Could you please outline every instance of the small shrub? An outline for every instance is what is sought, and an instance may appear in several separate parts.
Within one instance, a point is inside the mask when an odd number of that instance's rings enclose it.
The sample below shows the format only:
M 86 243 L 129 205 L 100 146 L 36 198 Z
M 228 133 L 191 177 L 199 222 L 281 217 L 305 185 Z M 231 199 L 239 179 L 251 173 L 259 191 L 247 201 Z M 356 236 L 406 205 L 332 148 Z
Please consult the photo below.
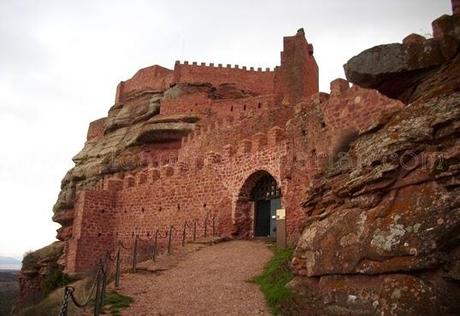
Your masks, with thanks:
M 72 282 L 71 278 L 66 274 L 56 268 L 50 270 L 50 272 L 42 282 L 41 285 L 43 296 L 45 297 L 57 288 L 62 287 Z

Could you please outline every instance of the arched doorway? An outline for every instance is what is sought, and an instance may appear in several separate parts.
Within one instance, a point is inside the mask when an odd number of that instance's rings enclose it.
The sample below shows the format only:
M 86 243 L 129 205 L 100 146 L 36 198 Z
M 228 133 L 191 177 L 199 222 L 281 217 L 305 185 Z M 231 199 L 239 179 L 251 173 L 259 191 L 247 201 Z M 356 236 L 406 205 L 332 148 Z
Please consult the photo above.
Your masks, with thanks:
M 254 173 L 246 179 L 239 193 L 236 205 L 235 216 L 235 235 L 243 238 L 264 237 L 276 238 L 276 210 L 281 207 L 281 190 L 277 183 L 276 179 L 268 172 L 262 170 Z

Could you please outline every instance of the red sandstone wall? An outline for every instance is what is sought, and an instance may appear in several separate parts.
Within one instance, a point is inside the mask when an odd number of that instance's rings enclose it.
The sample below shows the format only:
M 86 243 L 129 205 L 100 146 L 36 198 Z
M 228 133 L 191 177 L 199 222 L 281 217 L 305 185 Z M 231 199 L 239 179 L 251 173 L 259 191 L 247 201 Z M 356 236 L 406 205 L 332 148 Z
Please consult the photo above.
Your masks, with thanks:
M 397 100 L 390 99 L 381 94 L 376 90 L 360 88 L 359 86 L 354 86 L 350 88 L 348 82 L 343 79 L 337 79 L 331 83 L 331 94 L 329 100 L 323 103 L 324 119 L 325 123 L 333 132 L 335 138 L 340 137 L 343 132 L 353 130 L 361 133 L 374 126 L 379 122 L 385 114 L 388 114 L 395 110 L 401 109 L 405 104 Z
M 209 99 L 207 93 L 202 92 L 200 93 L 196 93 L 183 95 L 179 97 L 172 99 L 163 99 L 161 102 L 161 107 L 160 112 L 162 115 L 185 114 L 190 113 L 206 115 L 211 111 L 212 105 L 212 100 Z
M 224 120 L 230 117 L 241 119 L 258 116 L 262 113 L 272 111 L 275 107 L 273 95 L 267 95 L 234 99 L 223 99 L 215 100 L 209 99 L 206 93 L 195 93 L 188 95 L 184 95 L 177 98 L 163 100 L 161 104 L 161 115 L 167 115 L 191 113 L 199 115 L 201 119 L 199 125 L 204 126 L 211 124 L 217 124 L 217 120 Z
M 277 102 L 287 102 L 293 105 L 300 101 L 302 98 L 310 96 L 319 91 L 319 82 L 318 67 L 313 55 L 313 46 L 306 41 L 303 31 L 298 31 L 296 35 L 283 38 L 283 50 L 281 53 L 281 66 L 276 68 L 274 79 L 274 92 L 277 97 Z
M 211 109 L 216 109 L 220 112 L 211 112 L 213 116 L 213 120 L 205 123 L 206 124 L 183 139 L 181 150 L 179 152 L 179 160 L 186 160 L 192 157 L 199 157 L 208 151 L 212 151 L 221 152 L 227 144 L 235 147 L 237 143 L 244 139 L 249 139 L 254 135 L 258 133 L 267 133 L 269 129 L 275 126 L 284 126 L 289 118 L 292 117 L 293 108 L 284 106 L 276 106 L 271 97 L 261 97 L 247 98 L 229 101 L 224 100 L 213 103 Z
M 78 193 L 75 208 L 75 216 L 73 224 L 73 234 L 71 239 L 68 243 L 66 258 L 66 272 L 73 272 L 86 271 L 90 270 L 105 253 L 105 250 L 113 248 L 113 231 L 114 223 L 113 219 L 115 215 L 113 207 L 114 199 L 115 198 L 113 192 L 107 191 L 84 190 Z
M 104 135 L 106 118 L 101 118 L 99 119 L 94 121 L 90 123 L 87 134 L 87 141 L 91 140 L 96 139 L 103 136 Z
M 226 65 L 226 68 L 219 64 L 216 68 L 213 63 L 208 66 L 203 63 L 199 65 L 195 62 L 191 64 L 187 62 L 182 63 L 176 62 L 174 70 L 174 82 L 201 83 L 210 83 L 213 85 L 217 85 L 225 83 L 235 83 L 239 87 L 248 91 L 252 91 L 261 94 L 270 94 L 273 90 L 273 84 L 274 72 L 267 69 L 263 70 L 259 68 L 255 70 L 252 67 L 248 69 L 245 67 L 239 68 L 238 64 L 233 67 Z
M 92 267 L 96 259 L 104 253 L 104 249 L 112 249 L 118 239 L 131 248 L 136 235 L 145 240 L 153 237 L 156 229 L 160 229 L 163 235 L 171 224 L 176 228 L 173 238 L 175 245 L 179 245 L 182 237 L 181 232 L 185 220 L 197 219 L 203 221 L 206 214 L 217 214 L 216 228 L 220 234 L 229 235 L 234 231 L 235 207 L 243 184 L 250 175 L 261 170 L 266 170 L 282 183 L 283 160 L 287 152 L 287 146 L 283 139 L 282 128 L 274 127 L 266 134 L 260 133 L 239 143 L 234 149 L 218 153 L 208 152 L 201 163 L 197 164 L 194 160 L 173 163 L 104 179 L 100 185 L 96 185 L 99 191 L 90 190 L 79 193 L 75 209 L 76 213 L 73 228 L 75 232 L 67 251 L 67 271 L 71 272 L 88 270 Z M 148 248 L 144 241 L 139 243 L 140 258 L 146 258 Z M 123 250 L 123 261 L 125 265 L 129 263 L 131 253 Z M 199 227 L 197 235 L 203 235 L 203 227 Z M 162 239 L 162 248 L 166 248 L 166 239 Z M 192 231 L 188 230 L 188 240 L 190 240 Z M 211 221 L 207 231 L 211 232 Z

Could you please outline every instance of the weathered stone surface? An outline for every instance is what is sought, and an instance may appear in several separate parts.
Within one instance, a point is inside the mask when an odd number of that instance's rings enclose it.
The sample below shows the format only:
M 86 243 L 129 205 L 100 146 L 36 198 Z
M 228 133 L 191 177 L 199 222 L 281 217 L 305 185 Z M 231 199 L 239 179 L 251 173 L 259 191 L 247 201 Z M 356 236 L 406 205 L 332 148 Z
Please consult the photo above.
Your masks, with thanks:
M 179 140 L 185 136 L 193 130 L 195 125 L 193 123 L 179 122 L 148 122 L 144 124 L 128 142 L 128 146 L 138 145 L 159 142 L 165 142 Z
M 198 84 L 190 83 L 177 83 L 169 89 L 165 91 L 164 96 L 164 100 L 176 99 L 184 95 L 192 94 L 197 93 L 209 93 L 212 89 L 212 85 L 209 83 L 196 83 Z
M 34 302 L 40 299 L 42 294 L 41 284 L 44 278 L 53 270 L 58 269 L 62 271 L 63 267 L 62 257 L 64 253 L 64 242 L 57 241 L 45 247 L 25 255 L 22 268 L 18 278 L 20 285 L 20 293 L 18 299 L 20 303 L 29 303 Z
M 415 43 L 401 44 L 397 43 L 377 46 L 367 50 L 352 58 L 344 65 L 345 73 L 348 80 L 363 87 L 376 89 L 386 95 L 392 97 L 396 97 L 413 84 L 419 73 L 440 65 L 446 61 L 443 55 L 438 41 L 432 39 L 421 43 Z
M 310 311 L 313 305 L 313 313 L 319 315 L 448 315 L 456 312 L 460 306 L 458 301 L 459 291 L 455 285 L 436 275 L 426 275 L 422 277 L 400 273 L 374 276 L 352 275 L 334 275 L 326 276 L 316 279 L 296 278 L 288 285 L 302 297 L 297 300 L 302 309 Z M 316 297 L 311 297 L 311 293 L 315 293 Z
M 410 44 L 423 45 L 426 41 L 427 39 L 424 37 L 418 34 L 413 33 L 407 36 L 402 40 L 402 44 L 405 45 L 412 45 Z
M 235 99 L 242 98 L 250 96 L 254 96 L 258 94 L 250 91 L 246 91 L 240 88 L 235 84 L 231 84 L 229 83 L 227 84 L 223 84 L 219 85 L 210 91 L 210 98 L 215 99 Z
M 459 15 L 460 13 L 460 1 L 458 0 L 451 0 L 452 4 L 452 10 L 454 14 Z
M 433 34 L 434 38 L 428 39 L 416 34 L 412 34 L 403 39 L 402 44 L 397 43 L 377 46 L 367 50 L 352 58 L 343 66 L 348 80 L 361 86 L 376 89 L 384 94 L 394 98 L 398 98 L 408 103 L 417 100 L 411 97 L 413 90 L 418 88 L 420 83 L 431 79 L 441 66 L 449 63 L 459 52 L 460 42 L 460 15 L 445 15 L 432 22 Z
M 320 278 L 319 284 L 308 280 L 307 286 L 324 300 L 332 308 L 331 313 L 382 313 L 431 314 L 458 311 L 459 305 L 454 301 L 460 290 L 452 283 L 458 276 L 458 252 L 460 229 L 460 184 L 459 177 L 460 145 L 458 138 L 460 131 L 460 92 L 412 104 L 397 113 L 382 127 L 376 131 L 364 134 L 353 141 L 347 153 L 339 160 L 329 165 L 325 175 L 313 183 L 303 204 L 309 217 L 296 249 L 293 266 L 301 279 Z M 418 274 L 422 271 L 432 271 L 443 276 L 443 285 L 433 284 L 431 277 Z M 423 302 L 420 307 L 412 302 L 414 298 Z M 333 294 L 326 294 L 339 285 Z
M 128 126 L 138 122 L 144 121 L 160 113 L 160 101 L 162 97 L 162 93 L 149 93 L 136 100 L 138 102 L 129 102 L 125 104 L 119 108 L 113 108 L 109 113 L 109 115 L 106 121 L 106 131 L 112 131 L 118 128 Z

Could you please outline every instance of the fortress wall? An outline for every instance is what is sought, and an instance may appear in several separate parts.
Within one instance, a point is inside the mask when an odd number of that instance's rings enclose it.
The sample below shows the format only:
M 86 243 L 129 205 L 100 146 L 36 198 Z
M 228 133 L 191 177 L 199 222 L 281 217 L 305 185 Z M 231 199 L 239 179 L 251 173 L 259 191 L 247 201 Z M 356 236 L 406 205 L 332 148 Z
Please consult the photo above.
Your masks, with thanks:
M 193 113 L 201 116 L 202 125 L 212 121 L 216 118 L 223 118 L 228 116 L 247 117 L 256 115 L 262 112 L 268 111 L 275 106 L 274 104 L 273 95 L 269 95 L 229 99 L 220 99 L 214 100 L 209 98 L 207 93 L 196 93 L 188 95 L 184 95 L 173 99 L 164 99 L 161 104 L 161 115 L 167 115 Z
M 201 83 L 210 83 L 214 86 L 225 83 L 235 83 L 244 90 L 256 92 L 262 94 L 269 94 L 273 92 L 273 84 L 274 72 L 268 68 L 263 69 L 261 68 L 254 69 L 253 67 L 248 68 L 235 65 L 233 66 L 228 64 L 224 66 L 221 64 L 214 65 L 213 63 L 208 64 L 202 63 L 199 64 L 195 62 L 190 63 L 186 61 L 182 62 L 176 61 L 174 72 L 174 82 Z
M 197 219 L 203 223 L 206 214 L 218 214 L 216 226 L 220 234 L 229 235 L 238 231 L 238 227 L 250 227 L 253 219 L 247 213 L 250 209 L 241 209 L 239 194 L 243 183 L 255 172 L 265 170 L 275 177 L 282 189 L 282 204 L 287 213 L 288 240 L 292 243 L 297 240 L 305 215 L 300 206 L 305 192 L 305 187 L 330 159 L 349 129 L 360 132 L 372 127 L 381 119 L 381 113 L 387 110 L 394 110 L 403 105 L 398 101 L 390 100 L 374 91 L 355 87 L 349 88 L 346 82 L 337 79 L 331 85 L 331 95 L 315 94 L 294 107 L 281 105 L 275 107 L 270 98 L 247 98 L 236 101 L 224 100 L 216 102 L 212 106 L 233 107 L 234 116 L 217 117 L 182 140 L 182 146 L 179 151 L 150 151 L 146 146 L 141 158 L 148 161 L 148 168 L 111 176 L 98 185 L 99 191 L 89 190 L 81 193 L 78 200 L 73 228 L 73 235 L 68 248 L 69 271 L 80 271 L 90 268 L 95 254 L 102 254 L 107 247 L 114 247 L 114 241 L 119 240 L 131 247 L 136 235 L 145 240 L 152 239 L 158 228 L 164 236 L 170 225 L 175 227 L 173 241 L 176 246 L 181 243 L 184 221 Z M 147 242 L 143 241 L 139 251 L 144 256 L 148 255 Z M 130 253 L 125 253 L 123 262 L 128 263 Z M 204 229 L 201 225 L 197 235 L 202 235 Z M 162 248 L 166 247 L 167 239 L 162 239 Z M 244 236 L 249 238 L 252 232 L 248 230 Z M 186 238 L 191 239 L 191 228 Z
M 104 135 L 106 118 L 101 118 L 99 119 L 94 121 L 90 123 L 87 134 L 87 141 L 92 140 L 98 139 Z
M 207 114 L 212 106 L 212 101 L 208 98 L 208 94 L 204 92 L 199 93 L 187 94 L 171 99 L 164 98 L 161 102 L 161 107 L 160 112 L 162 115 L 185 114 L 190 114 L 188 113 L 207 115 Z
M 75 208 L 75 217 L 73 222 L 72 237 L 68 242 L 66 260 L 66 272 L 88 271 L 94 267 L 98 259 L 104 255 L 106 250 L 113 248 L 113 231 L 114 223 L 113 219 L 115 216 L 113 205 L 115 196 L 113 191 L 106 191 L 88 189 L 78 193 Z
M 160 230 L 161 237 L 159 241 L 162 252 L 166 251 L 167 243 L 166 233 L 170 225 L 174 226 L 172 240 L 175 247 L 181 244 L 184 224 L 186 220 L 190 226 L 187 230 L 187 240 L 190 241 L 193 237 L 193 221 L 197 220 L 197 238 L 202 238 L 204 234 L 204 222 L 207 217 L 207 232 L 209 236 L 212 232 L 212 218 L 215 217 L 215 230 L 226 235 L 231 235 L 232 225 L 230 200 L 231 196 L 226 187 L 222 185 L 219 173 L 216 169 L 220 167 L 221 160 L 217 154 L 213 160 L 209 157 L 190 161 L 186 163 L 172 162 L 168 164 L 157 163 L 158 167 L 145 169 L 138 172 L 126 175 L 117 181 L 122 183 L 122 189 L 119 193 L 116 205 L 117 213 L 117 223 L 114 228 L 118 240 L 131 247 L 135 236 L 139 236 L 143 241 L 139 243 L 140 258 L 148 256 L 147 240 L 154 238 L 156 230 Z M 129 262 L 130 253 L 124 252 L 123 259 L 125 263 Z
M 143 239 L 139 243 L 140 259 L 147 258 L 148 252 L 148 244 L 145 240 L 152 239 L 158 228 L 164 237 L 170 225 L 175 227 L 173 241 L 176 247 L 181 244 L 183 224 L 187 219 L 191 224 L 195 218 L 200 221 L 197 231 L 197 236 L 203 236 L 204 232 L 203 222 L 208 213 L 208 235 L 212 230 L 212 217 L 216 214 L 215 229 L 221 235 L 231 235 L 235 228 L 235 208 L 241 188 L 248 177 L 255 172 L 262 170 L 270 172 L 285 190 L 289 188 L 283 179 L 284 159 L 288 149 L 281 127 L 274 127 L 266 133 L 258 133 L 237 143 L 234 147 L 228 144 L 222 152 L 208 152 L 202 157 L 188 161 L 171 163 L 148 168 L 135 172 L 107 176 L 98 187 L 100 191 L 89 190 L 82 192 L 79 196 L 73 228 L 75 232 L 73 238 L 69 241 L 68 272 L 83 271 L 92 267 L 93 261 L 103 249 L 110 249 L 116 246 L 117 241 L 122 241 L 125 246 L 132 247 L 136 235 Z M 129 264 L 131 253 L 123 250 L 123 261 L 125 266 Z M 166 250 L 167 238 L 161 240 L 162 250 Z M 192 239 L 192 229 L 188 228 L 187 240 Z M 289 210 L 293 209 L 288 200 L 284 201 Z
M 358 86 L 354 86 L 350 88 L 348 82 L 343 79 L 337 79 L 331 82 L 331 91 L 330 98 L 321 105 L 324 116 L 324 122 L 329 128 L 333 136 L 332 138 L 339 142 L 346 138 L 351 134 L 360 134 L 370 129 L 375 127 L 389 114 L 402 108 L 404 104 L 398 100 L 391 99 L 372 89 L 365 89 Z
M 220 107 L 225 109 L 229 112 L 221 114 L 217 119 L 210 120 L 207 125 L 201 127 L 190 134 L 183 139 L 178 159 L 183 160 L 202 155 L 203 152 L 210 151 L 221 152 L 226 144 L 234 146 L 243 139 L 248 138 L 255 134 L 260 132 L 265 133 L 274 126 L 284 126 L 287 120 L 292 116 L 293 108 L 273 105 L 271 98 L 252 98 L 247 100 L 242 99 L 237 102 L 226 101 L 219 104 L 213 104 L 214 107 Z

